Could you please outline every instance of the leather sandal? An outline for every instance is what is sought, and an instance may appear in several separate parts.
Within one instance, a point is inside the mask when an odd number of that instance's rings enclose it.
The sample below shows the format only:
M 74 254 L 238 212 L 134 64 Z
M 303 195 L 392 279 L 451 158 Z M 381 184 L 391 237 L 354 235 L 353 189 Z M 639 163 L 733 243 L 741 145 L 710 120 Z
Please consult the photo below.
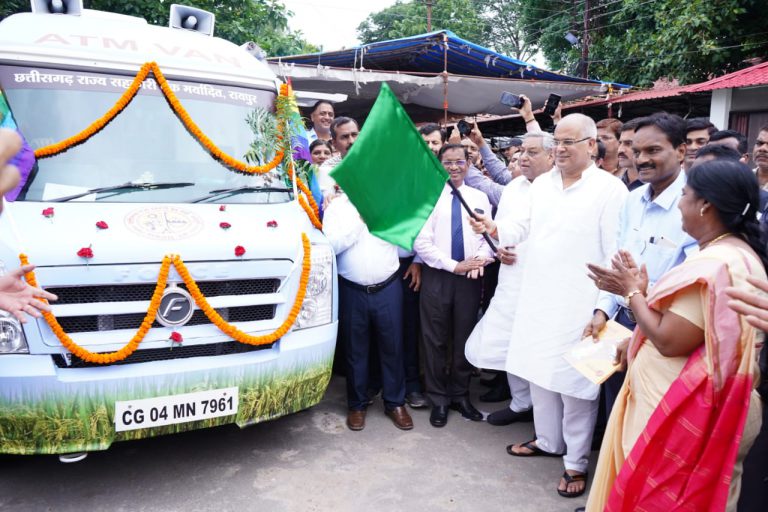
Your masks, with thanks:
M 588 473 L 586 472 L 572 475 L 565 471 L 562 476 L 562 478 L 566 484 L 566 490 L 561 490 L 558 485 L 557 491 L 560 496 L 568 498 L 574 498 L 583 495 L 586 490 L 587 486 L 587 481 Z M 572 492 L 567 492 L 568 485 L 577 482 L 584 482 L 584 487 L 580 491 Z
M 515 452 L 513 449 L 515 445 L 513 444 L 506 447 L 507 453 L 513 456 L 522 457 L 533 457 L 537 456 L 554 457 L 561 457 L 565 454 L 560 454 L 548 452 L 539 448 L 536 443 L 536 438 L 531 440 L 520 444 L 520 447 L 524 448 L 531 451 L 531 453 L 527 453 Z

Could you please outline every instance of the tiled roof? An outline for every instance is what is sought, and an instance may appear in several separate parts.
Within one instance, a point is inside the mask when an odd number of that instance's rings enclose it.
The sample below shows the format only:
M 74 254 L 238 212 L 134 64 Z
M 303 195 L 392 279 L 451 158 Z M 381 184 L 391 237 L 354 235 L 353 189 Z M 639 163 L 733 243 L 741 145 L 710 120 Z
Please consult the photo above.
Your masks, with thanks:
M 768 85 L 768 62 L 765 62 L 728 74 L 722 76 L 703 83 L 690 85 L 685 92 L 700 92 L 709 91 L 717 89 L 735 88 L 764 85 Z

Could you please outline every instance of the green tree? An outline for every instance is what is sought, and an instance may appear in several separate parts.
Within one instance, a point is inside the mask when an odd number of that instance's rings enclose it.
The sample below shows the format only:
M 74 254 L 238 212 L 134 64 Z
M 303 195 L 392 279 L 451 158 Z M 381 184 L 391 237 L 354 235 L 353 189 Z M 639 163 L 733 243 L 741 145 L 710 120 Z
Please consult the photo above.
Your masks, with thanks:
M 573 47 L 562 37 L 566 31 L 571 31 L 583 40 L 588 37 L 589 56 L 586 64 L 590 77 L 645 86 L 662 77 L 678 79 L 682 83 L 694 83 L 741 68 L 745 59 L 765 55 L 768 50 L 768 15 L 763 0 L 666 0 L 589 0 L 590 8 L 588 30 L 584 31 L 584 0 L 522 0 L 523 7 L 520 12 L 520 22 L 526 38 L 540 48 L 550 67 L 572 73 L 581 58 L 581 47 Z
M 357 27 L 358 35 L 362 43 L 369 43 L 411 36 L 427 32 L 427 9 L 425 3 L 421 0 L 417 0 L 406 2 L 398 0 L 394 5 L 370 15 Z M 484 45 L 488 43 L 490 34 L 490 28 L 487 20 L 483 16 L 482 7 L 478 2 L 471 0 L 435 0 L 432 12 L 432 30 L 451 30 L 460 37 L 478 44 Z
M 255 41 L 271 56 L 276 56 L 317 51 L 316 47 L 309 44 L 303 39 L 301 32 L 293 32 L 288 27 L 288 18 L 293 15 L 277 0 L 184 0 L 183 4 L 213 12 L 216 16 L 215 35 L 239 45 L 249 41 Z M 154 25 L 167 26 L 172 1 L 160 0 L 84 0 L 84 8 L 100 10 L 141 17 Z M 0 8 L 0 17 L 30 9 L 28 1 L 18 0 L 6 0 Z
M 489 27 L 488 44 L 492 49 L 500 53 L 525 61 L 529 60 L 535 52 L 536 46 L 525 37 L 520 12 L 524 4 L 524 0 L 482 0 L 475 3 L 480 7 L 482 15 Z

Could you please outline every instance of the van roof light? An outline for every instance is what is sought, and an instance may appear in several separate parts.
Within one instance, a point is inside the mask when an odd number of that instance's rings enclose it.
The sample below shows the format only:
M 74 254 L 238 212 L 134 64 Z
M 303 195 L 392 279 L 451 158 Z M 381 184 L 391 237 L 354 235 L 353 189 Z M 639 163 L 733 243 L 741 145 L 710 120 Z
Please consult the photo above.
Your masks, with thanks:
M 209 36 L 213 36 L 215 20 L 215 15 L 202 9 L 176 4 L 172 4 L 170 10 L 169 27 L 188 30 L 204 34 Z
M 78 16 L 82 14 L 83 8 L 83 4 L 82 0 L 31 0 L 31 10 L 33 13 L 50 14 L 61 14 Z

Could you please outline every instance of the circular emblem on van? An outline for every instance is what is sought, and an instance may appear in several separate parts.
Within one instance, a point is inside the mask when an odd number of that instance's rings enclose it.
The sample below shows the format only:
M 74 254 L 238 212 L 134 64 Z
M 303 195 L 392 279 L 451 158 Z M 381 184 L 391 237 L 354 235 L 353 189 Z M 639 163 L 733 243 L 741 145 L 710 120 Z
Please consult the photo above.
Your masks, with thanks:
M 188 238 L 197 234 L 202 230 L 203 224 L 201 218 L 191 212 L 175 207 L 163 206 L 136 210 L 128 214 L 125 219 L 125 224 L 129 230 L 140 236 L 157 240 L 178 240 Z
M 191 318 L 194 312 L 193 301 L 192 297 L 185 289 L 181 288 L 174 284 L 172 284 L 167 287 L 162 296 L 156 317 L 157 321 L 162 325 L 166 327 L 179 327 L 185 325 Z

